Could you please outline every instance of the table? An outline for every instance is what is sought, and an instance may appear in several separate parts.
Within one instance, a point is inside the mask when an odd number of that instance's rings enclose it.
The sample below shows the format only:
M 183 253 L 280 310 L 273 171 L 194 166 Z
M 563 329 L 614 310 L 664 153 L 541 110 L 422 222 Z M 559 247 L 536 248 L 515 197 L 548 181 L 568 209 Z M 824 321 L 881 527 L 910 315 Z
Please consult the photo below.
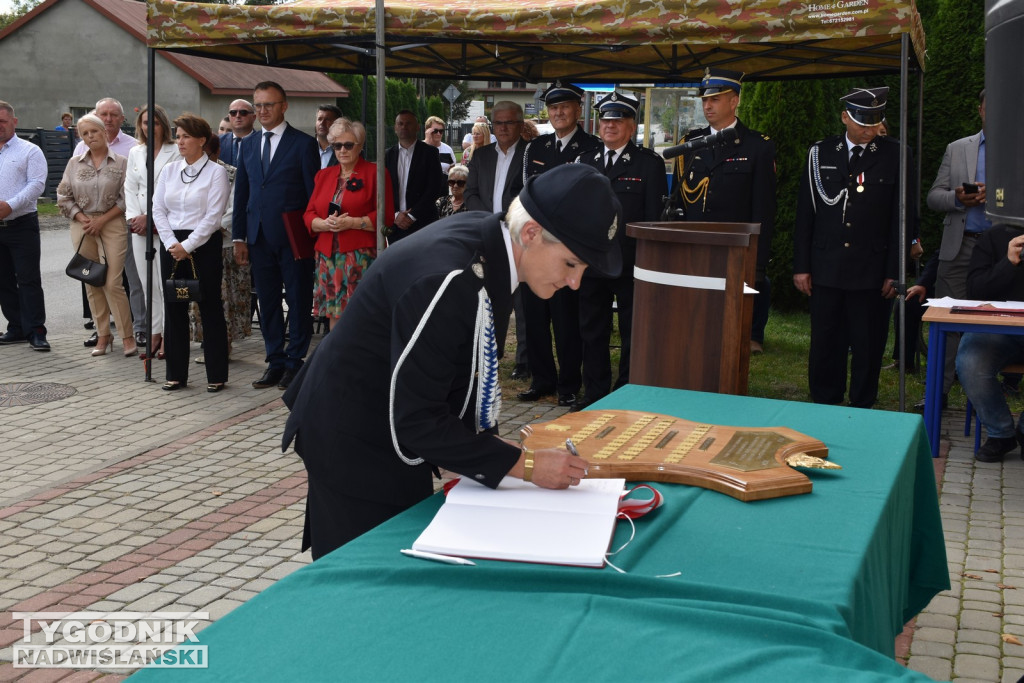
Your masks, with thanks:
M 929 306 L 921 319 L 930 324 L 929 334 L 924 417 L 926 430 L 931 449 L 932 457 L 937 457 L 941 427 L 941 401 L 945 360 L 946 332 L 974 332 L 998 334 L 1024 335 L 1024 317 L 1016 317 L 1003 315 L 953 314 L 951 309 Z
M 132 681 L 260 680 L 447 681 L 766 680 L 931 680 L 894 662 L 892 643 L 904 624 L 949 584 L 933 469 L 921 418 L 915 415 L 628 385 L 605 398 L 592 408 L 646 410 L 714 424 L 790 427 L 826 442 L 841 471 L 812 471 L 813 493 L 747 503 L 705 489 L 658 483 L 666 499 L 664 507 L 636 523 L 636 539 L 612 561 L 628 572 L 480 560 L 476 567 L 442 565 L 400 556 L 399 549 L 409 547 L 442 503 L 437 495 L 271 587 L 198 635 L 209 648 L 209 670 L 142 670 Z M 628 523 L 620 522 L 612 545 L 617 548 L 629 535 Z M 656 578 L 679 571 L 678 578 Z

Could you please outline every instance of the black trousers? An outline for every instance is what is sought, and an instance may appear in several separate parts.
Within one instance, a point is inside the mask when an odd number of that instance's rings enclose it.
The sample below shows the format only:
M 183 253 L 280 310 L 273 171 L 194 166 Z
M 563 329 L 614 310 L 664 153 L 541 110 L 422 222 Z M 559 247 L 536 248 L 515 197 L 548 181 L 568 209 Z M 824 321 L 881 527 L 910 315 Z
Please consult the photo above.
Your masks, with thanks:
M 629 382 L 629 376 L 634 282 L 631 264 L 628 269 L 624 266 L 623 271 L 629 274 L 616 278 L 584 277 L 579 290 L 580 300 L 580 329 L 583 345 L 583 379 L 585 387 L 585 401 L 589 404 L 610 393 L 612 372 L 609 347 L 612 329 L 613 301 L 616 302 L 621 342 L 621 352 L 619 366 L 619 376 L 615 384 L 616 389 Z
M 9 221 L 8 226 L 0 230 L 0 310 L 8 322 L 7 330 L 14 337 L 21 337 L 36 333 L 45 334 L 45 306 L 40 272 L 41 242 L 37 213 L 32 213 Z
M 890 301 L 881 296 L 881 288 L 868 290 L 846 290 L 814 284 L 811 299 L 811 340 L 809 358 L 808 380 L 812 399 L 815 403 L 839 404 L 843 401 L 847 383 L 847 360 L 850 359 L 850 406 L 870 409 L 877 399 L 879 377 L 888 330 Z
M 222 250 L 222 236 L 218 229 L 208 241 L 193 252 L 192 256 L 200 282 L 202 301 L 198 304 L 203 326 L 205 366 L 208 383 L 222 383 L 228 380 L 228 353 L 227 332 L 221 295 L 223 273 Z M 189 302 L 175 303 L 165 297 L 165 318 L 163 343 L 166 356 L 166 380 L 187 383 L 190 358 Z M 161 246 L 160 255 L 163 280 L 170 279 L 175 262 L 166 249 Z M 174 276 L 178 278 L 192 278 L 191 264 L 186 260 L 179 262 Z M 190 231 L 174 231 L 179 242 L 188 238 Z
M 544 391 L 555 389 L 561 395 L 578 393 L 581 386 L 582 342 L 580 332 L 578 292 L 565 288 L 559 290 L 548 300 L 541 299 L 526 286 L 520 286 L 525 317 L 528 363 L 533 376 L 531 387 Z M 552 351 L 552 327 L 554 332 L 554 344 L 558 359 L 558 366 L 556 371 L 555 355 Z

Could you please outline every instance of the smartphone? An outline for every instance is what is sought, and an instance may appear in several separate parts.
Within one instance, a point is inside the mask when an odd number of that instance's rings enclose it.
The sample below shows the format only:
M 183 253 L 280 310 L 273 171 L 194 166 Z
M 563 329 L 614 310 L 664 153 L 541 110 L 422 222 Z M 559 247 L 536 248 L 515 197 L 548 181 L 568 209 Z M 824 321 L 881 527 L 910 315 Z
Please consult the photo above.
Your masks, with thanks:
M 965 194 L 975 194 L 979 192 L 979 187 L 977 184 L 964 182 L 963 185 L 963 189 Z
M 330 202 L 328 210 L 328 217 L 335 214 L 339 215 L 343 212 L 339 204 L 335 202 Z

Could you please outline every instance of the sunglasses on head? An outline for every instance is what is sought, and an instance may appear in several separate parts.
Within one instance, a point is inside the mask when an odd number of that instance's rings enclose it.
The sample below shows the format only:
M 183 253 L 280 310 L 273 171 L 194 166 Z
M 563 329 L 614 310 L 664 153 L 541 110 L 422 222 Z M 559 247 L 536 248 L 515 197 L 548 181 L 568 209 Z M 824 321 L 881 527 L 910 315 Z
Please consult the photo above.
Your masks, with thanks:
M 447 181 L 449 186 L 453 186 L 464 187 L 466 184 L 466 180 L 462 179 L 450 179 Z
M 331 144 L 331 147 L 336 151 L 343 149 L 347 150 L 351 150 L 358 144 L 354 142 L 349 141 L 345 142 L 336 142 Z
M 229 116 L 237 116 L 250 115 L 254 113 L 251 111 L 245 110 L 238 109 L 236 110 L 229 110 Z

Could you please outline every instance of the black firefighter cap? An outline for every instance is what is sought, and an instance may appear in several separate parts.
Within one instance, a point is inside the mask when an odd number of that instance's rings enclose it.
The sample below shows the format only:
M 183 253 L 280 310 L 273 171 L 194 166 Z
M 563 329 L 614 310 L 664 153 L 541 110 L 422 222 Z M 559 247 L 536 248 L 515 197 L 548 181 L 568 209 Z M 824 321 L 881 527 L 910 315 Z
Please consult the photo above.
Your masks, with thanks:
M 531 176 L 518 196 L 527 213 L 545 229 L 555 236 L 575 255 L 600 275 L 617 278 L 622 269 L 622 260 L 617 232 L 626 229 L 622 222 L 622 209 L 607 177 L 589 165 L 578 163 L 558 166 L 542 174 Z
M 880 87 L 876 88 L 855 88 L 841 98 L 848 114 L 855 122 L 863 126 L 873 126 L 882 123 L 885 118 L 885 108 L 887 99 L 888 87 Z
M 701 98 L 708 97 L 722 93 L 731 90 L 738 94 L 740 93 L 741 83 L 744 73 L 725 69 L 707 67 L 699 89 L 699 95 Z
M 618 119 L 625 118 L 636 119 L 639 105 L 638 100 L 627 95 L 613 91 L 598 102 L 596 106 L 600 114 L 600 119 Z
M 570 83 L 564 83 L 557 80 L 544 91 L 541 97 L 542 101 L 547 105 L 555 104 L 566 101 L 570 101 L 581 102 L 585 92 L 580 88 Z

